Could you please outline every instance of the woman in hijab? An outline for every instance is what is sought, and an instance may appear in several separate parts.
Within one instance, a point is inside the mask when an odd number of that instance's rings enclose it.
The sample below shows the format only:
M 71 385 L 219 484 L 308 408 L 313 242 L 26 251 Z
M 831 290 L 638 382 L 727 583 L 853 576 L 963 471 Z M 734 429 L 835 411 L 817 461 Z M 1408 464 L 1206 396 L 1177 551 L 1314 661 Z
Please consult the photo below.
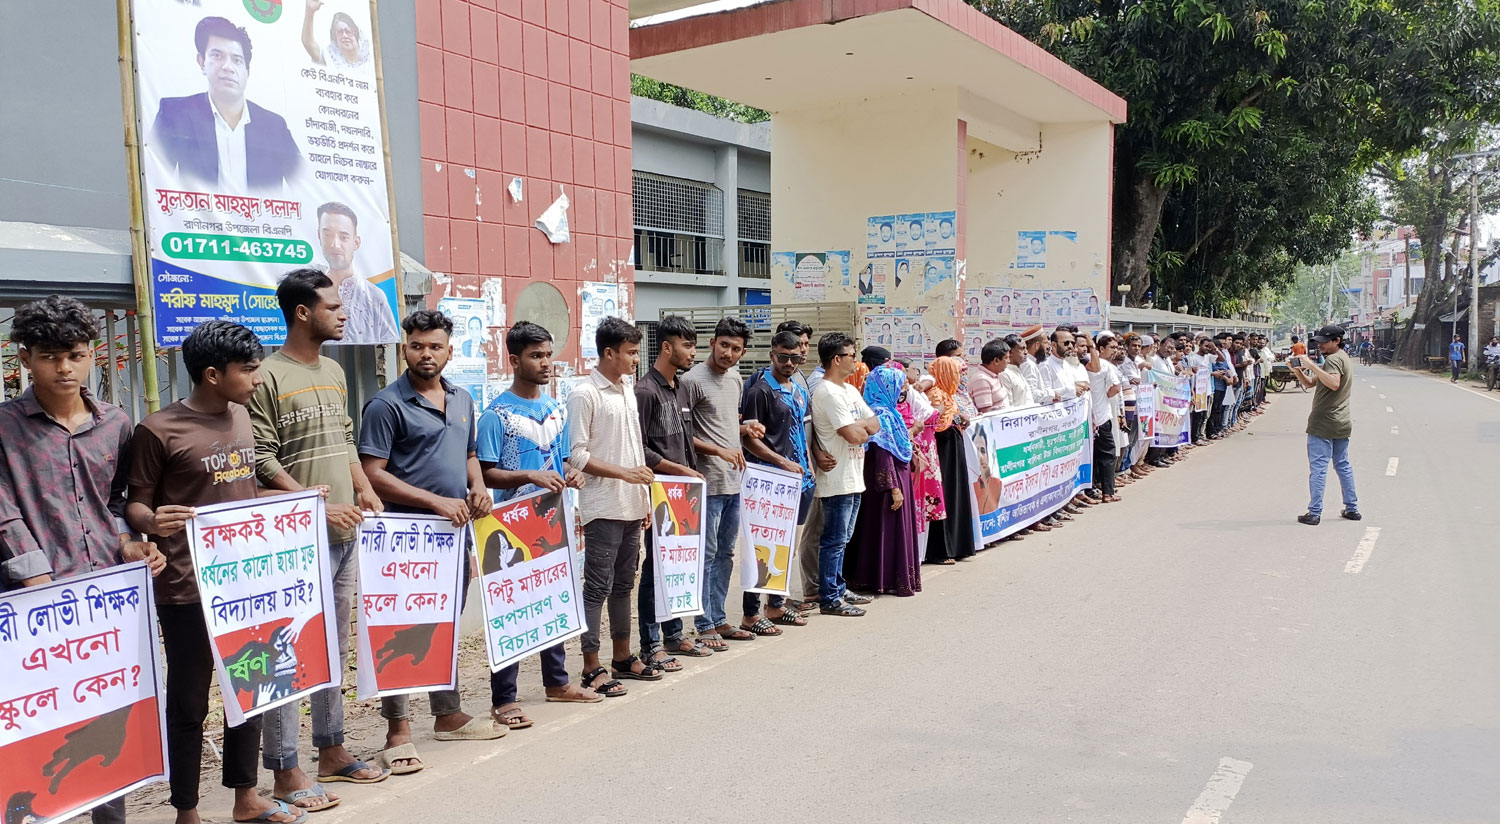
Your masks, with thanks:
M 898 596 L 911 596 L 920 590 L 919 563 L 916 548 L 916 523 L 910 466 L 913 454 L 910 432 L 898 409 L 900 395 L 907 379 L 902 371 L 889 365 L 875 367 L 867 377 L 863 393 L 865 400 L 879 419 L 881 430 L 868 440 L 864 472 L 865 491 L 861 500 L 854 533 L 845 555 L 845 575 L 849 588 L 857 592 L 894 594 Z
M 917 522 L 919 547 L 925 548 L 927 533 L 932 522 L 945 520 L 946 515 L 935 436 L 940 413 L 931 403 L 926 392 L 933 382 L 930 376 L 921 373 L 913 380 L 911 366 L 906 366 L 908 378 L 916 382 L 909 384 L 902 407 L 904 416 L 909 413 L 911 418 L 914 455 L 912 466 L 913 491 L 917 504 Z
M 974 513 L 969 487 L 969 471 L 964 430 L 969 424 L 969 419 L 960 409 L 957 396 L 964 367 L 960 360 L 950 356 L 936 358 L 928 368 L 935 384 L 928 390 L 928 398 L 939 413 L 935 438 L 947 518 L 930 532 L 925 555 L 925 562 L 950 565 L 975 553 L 973 530 Z

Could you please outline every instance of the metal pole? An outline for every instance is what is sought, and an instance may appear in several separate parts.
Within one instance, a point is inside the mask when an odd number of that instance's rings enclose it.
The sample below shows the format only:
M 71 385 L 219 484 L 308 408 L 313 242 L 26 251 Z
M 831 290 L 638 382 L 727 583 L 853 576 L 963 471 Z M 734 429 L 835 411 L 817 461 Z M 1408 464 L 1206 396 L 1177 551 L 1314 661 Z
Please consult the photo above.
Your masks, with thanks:
M 1477 167 L 1471 176 L 1470 189 L 1470 302 L 1468 313 L 1469 332 L 1468 349 L 1471 364 L 1477 363 L 1474 359 L 1479 351 L 1479 260 L 1478 256 L 1479 210 L 1478 179 L 1479 171 Z
M 119 63 L 129 193 L 132 270 L 136 300 L 136 321 L 140 334 L 140 359 L 144 398 L 148 412 L 156 412 L 160 406 L 157 382 L 155 343 L 156 330 L 143 206 L 142 179 L 135 80 L 134 47 L 131 0 L 116 0 L 117 10 Z

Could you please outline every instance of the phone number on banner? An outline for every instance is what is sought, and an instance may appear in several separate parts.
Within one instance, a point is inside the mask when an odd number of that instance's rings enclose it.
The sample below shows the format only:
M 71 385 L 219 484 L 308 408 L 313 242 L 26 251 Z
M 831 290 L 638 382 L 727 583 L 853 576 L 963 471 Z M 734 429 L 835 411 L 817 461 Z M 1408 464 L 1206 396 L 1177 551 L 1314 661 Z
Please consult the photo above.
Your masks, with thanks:
M 173 232 L 165 235 L 162 242 L 163 249 L 168 256 L 175 259 L 302 264 L 310 263 L 313 258 L 311 244 L 298 240 L 254 240 L 238 236 Z

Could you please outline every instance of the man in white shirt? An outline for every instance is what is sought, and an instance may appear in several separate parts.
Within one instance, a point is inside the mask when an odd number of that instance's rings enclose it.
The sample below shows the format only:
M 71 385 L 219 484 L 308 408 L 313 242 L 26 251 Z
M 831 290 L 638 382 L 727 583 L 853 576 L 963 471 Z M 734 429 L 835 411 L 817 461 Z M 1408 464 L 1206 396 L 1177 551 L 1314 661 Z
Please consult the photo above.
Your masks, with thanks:
M 868 603 L 870 599 L 847 592 L 842 575 L 844 550 L 853 533 L 864 487 L 863 472 L 865 444 L 880 428 L 878 419 L 857 390 L 845 382 L 855 371 L 854 341 L 841 332 L 831 332 L 820 338 L 818 351 L 824 370 L 823 380 L 815 388 L 812 400 L 814 431 L 822 450 L 838 459 L 830 469 L 820 464 L 815 467 L 815 497 L 821 499 L 824 521 L 819 546 L 820 614 L 853 617 L 865 616 L 865 611 L 854 603 Z
M 1083 367 L 1075 350 L 1075 338 L 1069 331 L 1058 329 L 1051 334 L 1051 354 L 1039 367 L 1044 389 L 1051 391 L 1054 396 L 1064 400 L 1075 398 L 1088 391 L 1090 382 L 1087 373 L 1087 369 Z
M 1093 429 L 1093 480 L 1101 501 L 1105 503 L 1117 502 L 1119 498 L 1115 493 L 1115 473 L 1116 453 L 1114 417 L 1112 399 L 1120 394 L 1122 382 L 1119 373 L 1110 361 L 1118 351 L 1119 341 L 1108 332 L 1100 334 L 1097 346 L 1086 338 L 1080 338 L 1081 344 L 1090 356 L 1085 368 L 1089 377 L 1091 406 L 1090 418 Z
M 1033 325 L 1023 330 L 1020 336 L 1025 346 L 1026 357 L 1017 365 L 1027 384 L 1034 402 L 1041 404 L 1051 403 L 1059 399 L 1047 388 L 1042 379 L 1039 363 L 1047 357 L 1045 349 L 1047 342 L 1040 325 Z
M 1487 345 L 1483 348 L 1484 366 L 1487 374 L 1490 369 L 1492 364 L 1500 363 L 1500 337 L 1492 337 Z M 1494 382 L 1488 381 L 1487 386 Z
M 1211 373 L 1214 364 L 1212 341 L 1206 333 L 1200 333 L 1196 339 L 1196 351 L 1192 351 L 1184 358 L 1184 362 L 1194 384 L 1199 380 L 1198 375 L 1202 373 Z M 1199 411 L 1195 407 L 1190 416 L 1192 431 L 1192 444 L 1199 445 L 1206 436 L 1206 427 L 1210 410 Z M 1211 409 L 1213 395 L 1210 383 L 1208 399 Z
M 1004 361 L 1004 368 L 1000 375 L 1004 387 L 1007 400 L 1007 408 L 1021 408 L 1037 404 L 1041 401 L 1033 396 L 1031 387 L 1020 369 L 1024 363 L 1031 362 L 1034 368 L 1034 360 L 1029 357 L 1025 345 L 1019 336 L 1013 334 L 1005 337 L 1004 341 L 1009 348 Z

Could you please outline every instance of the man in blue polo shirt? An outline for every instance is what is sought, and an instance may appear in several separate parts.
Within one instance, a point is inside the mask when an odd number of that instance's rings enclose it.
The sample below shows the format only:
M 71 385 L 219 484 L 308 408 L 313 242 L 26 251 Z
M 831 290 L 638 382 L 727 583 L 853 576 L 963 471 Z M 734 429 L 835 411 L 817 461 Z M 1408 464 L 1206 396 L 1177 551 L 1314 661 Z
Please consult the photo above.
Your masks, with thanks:
M 423 310 L 411 314 L 401 323 L 407 337 L 402 349 L 408 370 L 369 401 L 363 412 L 359 451 L 361 463 L 375 493 L 392 513 L 433 513 L 450 519 L 458 527 L 490 512 L 491 504 L 476 457 L 474 405 L 468 393 L 445 380 L 441 374 L 452 354 L 451 337 L 452 321 L 439 311 Z M 505 728 L 491 720 L 473 718 L 462 711 L 458 690 L 438 690 L 428 694 L 437 740 L 488 740 L 504 736 Z M 411 737 L 408 696 L 383 697 L 380 710 L 388 725 L 385 747 L 380 754 L 382 764 L 398 775 L 419 771 L 423 766 Z
M 536 324 L 520 320 L 506 334 L 505 344 L 513 377 L 512 387 L 491 402 L 480 418 L 477 451 L 485 485 L 492 490 L 496 504 L 545 489 L 554 492 L 582 486 L 583 474 L 566 466 L 570 440 L 566 408 L 542 390 L 551 380 L 553 341 L 550 332 Z M 605 696 L 625 695 L 626 687 L 607 677 L 577 686 L 569 683 L 563 644 L 555 644 L 539 652 L 546 698 L 548 702 L 597 703 Z M 517 700 L 518 664 L 512 664 L 491 675 L 492 713 L 513 730 L 531 726 L 531 720 L 524 715 Z
M 756 372 L 746 386 L 741 404 L 741 421 L 759 422 L 765 429 L 762 438 L 744 438 L 744 446 L 748 461 L 765 464 L 802 475 L 802 490 L 798 524 L 804 524 L 813 498 L 814 481 L 809 455 L 805 424 L 810 405 L 810 395 L 794 379 L 805 360 L 802 340 L 795 332 L 788 330 L 777 333 L 772 342 L 772 366 Z M 804 626 L 807 622 L 798 610 L 788 608 L 785 597 L 770 595 L 765 618 L 760 617 L 760 594 L 746 592 L 742 597 L 744 617 L 740 625 L 747 629 L 768 618 L 771 622 L 788 626 Z

